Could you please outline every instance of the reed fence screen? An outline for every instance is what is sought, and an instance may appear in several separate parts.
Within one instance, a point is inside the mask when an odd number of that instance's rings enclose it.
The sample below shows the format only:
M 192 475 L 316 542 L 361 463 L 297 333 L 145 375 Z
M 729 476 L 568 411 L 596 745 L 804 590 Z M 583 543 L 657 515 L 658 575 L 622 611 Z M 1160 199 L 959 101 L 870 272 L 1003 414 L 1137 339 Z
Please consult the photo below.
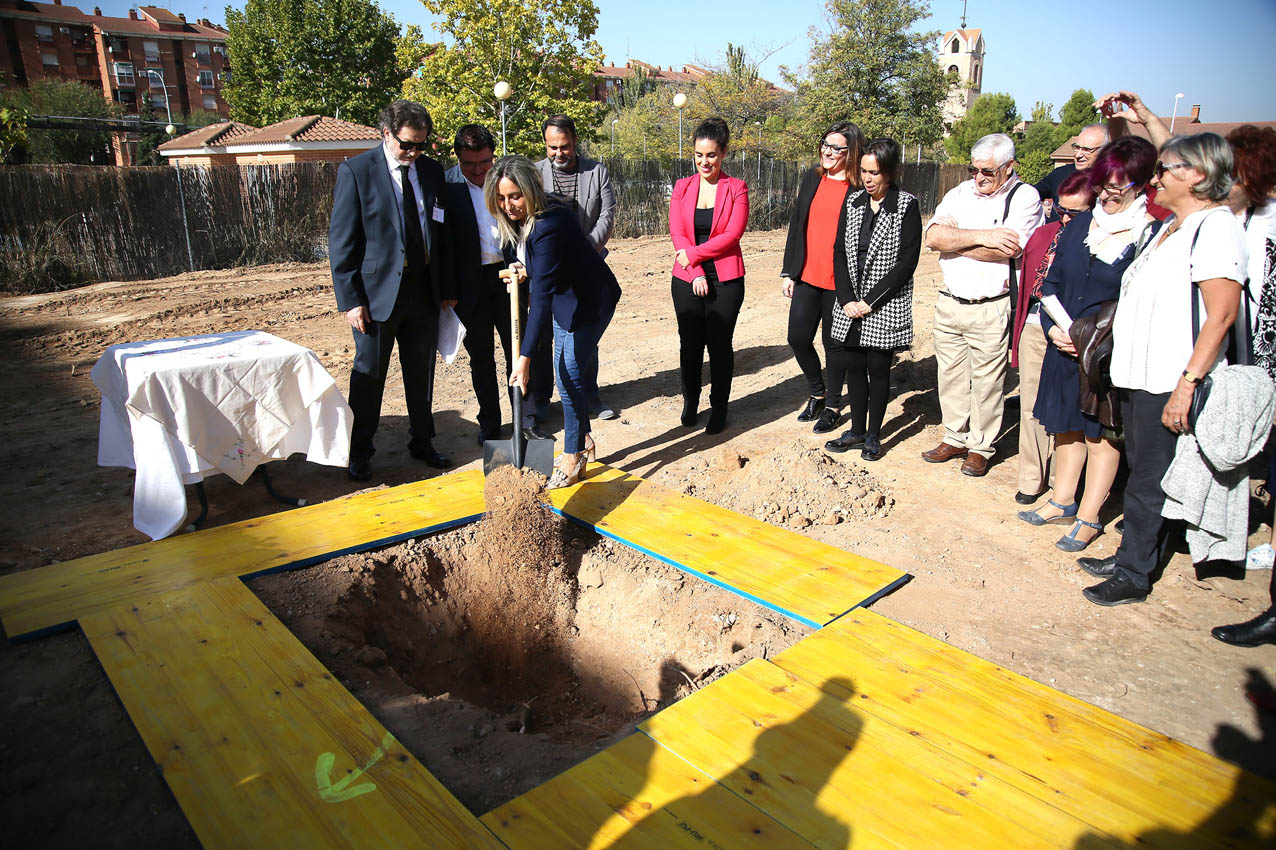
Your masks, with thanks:
M 289 261 L 314 261 L 326 258 L 326 234 L 338 164 L 321 162 L 289 165 L 215 166 L 210 168 L 54 166 L 0 166 L 0 288 L 11 291 L 36 291 L 64 288 L 93 281 L 154 278 L 195 270 Z M 617 196 L 616 238 L 666 234 L 669 198 L 674 180 L 692 173 L 691 163 L 605 158 Z M 746 155 L 729 161 L 726 171 L 750 183 L 750 230 L 786 228 L 802 172 L 810 165 Z M 907 164 L 901 184 L 920 199 L 923 216 L 931 214 L 943 193 L 966 177 L 961 165 Z

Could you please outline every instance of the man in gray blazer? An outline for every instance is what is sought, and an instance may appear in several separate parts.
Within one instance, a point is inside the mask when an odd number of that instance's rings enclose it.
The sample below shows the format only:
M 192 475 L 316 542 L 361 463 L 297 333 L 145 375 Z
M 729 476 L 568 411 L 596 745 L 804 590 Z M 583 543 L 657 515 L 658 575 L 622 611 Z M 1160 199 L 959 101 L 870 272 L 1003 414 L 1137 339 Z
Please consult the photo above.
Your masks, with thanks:
M 589 242 L 605 258 L 608 252 L 605 245 L 613 230 L 615 198 L 607 169 L 601 162 L 577 156 L 577 135 L 573 120 L 565 115 L 554 115 L 543 121 L 542 130 L 547 152 L 546 158 L 538 162 L 545 191 L 553 194 L 573 209 Z M 603 419 L 615 419 L 619 415 L 614 408 L 601 400 L 597 384 L 597 361 L 590 368 L 585 366 L 585 372 L 591 378 L 586 389 L 591 414 Z M 532 386 L 532 394 L 537 415 L 543 415 L 548 408 L 549 392 L 544 390 L 543 398 L 538 397 L 538 387 Z

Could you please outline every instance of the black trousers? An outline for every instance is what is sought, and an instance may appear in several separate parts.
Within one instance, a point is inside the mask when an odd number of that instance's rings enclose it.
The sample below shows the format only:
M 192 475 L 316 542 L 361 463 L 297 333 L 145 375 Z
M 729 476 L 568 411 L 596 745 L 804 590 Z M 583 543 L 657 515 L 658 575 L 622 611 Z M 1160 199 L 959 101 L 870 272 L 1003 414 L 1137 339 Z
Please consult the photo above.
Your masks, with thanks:
M 826 346 L 826 358 L 828 366 L 828 392 L 826 406 L 836 408 L 844 402 L 849 403 L 851 431 L 857 434 L 871 434 L 879 437 L 889 399 L 890 379 L 889 373 L 894 351 L 850 346 L 830 338 Z M 845 384 L 847 388 L 846 399 L 841 398 L 841 388 Z
M 702 389 L 701 375 L 706 348 L 708 352 L 711 384 L 710 401 L 712 407 L 725 409 L 729 400 L 734 364 L 732 341 L 735 326 L 744 298 L 744 278 L 709 285 L 709 293 L 703 297 L 694 294 L 690 283 L 673 277 L 671 290 L 680 338 L 680 363 L 682 388 L 685 398 L 698 400 Z
M 385 382 L 394 345 L 398 343 L 410 428 L 409 450 L 418 450 L 429 446 L 435 434 L 432 416 L 432 399 L 439 316 L 439 307 L 430 294 L 427 269 L 417 280 L 409 281 L 406 271 L 394 307 L 389 317 L 383 322 L 370 322 L 367 334 L 354 330 L 355 356 L 348 399 L 353 415 L 350 454 L 352 458 L 368 458 L 374 453 L 373 439 L 378 427 Z
M 505 282 L 497 276 L 504 264 L 495 263 L 482 266 L 480 272 L 480 286 L 476 298 L 459 317 L 466 328 L 464 344 L 469 357 L 472 383 L 479 406 L 477 421 L 482 432 L 493 435 L 498 434 L 502 421 L 500 402 L 501 387 L 508 387 L 508 377 L 512 369 L 510 305 Z M 506 369 L 503 373 L 496 373 L 494 330 L 499 335 L 504 353 Z
M 823 327 L 822 340 L 827 355 L 829 349 L 832 310 L 836 304 L 835 291 L 822 289 L 801 281 L 794 281 L 788 317 L 787 341 L 808 384 L 809 394 L 813 397 L 824 397 L 826 389 L 823 370 L 813 342 L 817 328 Z
M 1177 436 L 1162 425 L 1160 416 L 1171 393 L 1154 394 L 1138 390 L 1122 391 L 1121 409 L 1129 474 L 1124 493 L 1124 531 L 1116 555 L 1116 570 L 1142 589 L 1149 589 L 1150 575 L 1163 561 L 1172 529 L 1177 525 L 1161 517 L 1165 496 L 1160 483 L 1174 458 Z

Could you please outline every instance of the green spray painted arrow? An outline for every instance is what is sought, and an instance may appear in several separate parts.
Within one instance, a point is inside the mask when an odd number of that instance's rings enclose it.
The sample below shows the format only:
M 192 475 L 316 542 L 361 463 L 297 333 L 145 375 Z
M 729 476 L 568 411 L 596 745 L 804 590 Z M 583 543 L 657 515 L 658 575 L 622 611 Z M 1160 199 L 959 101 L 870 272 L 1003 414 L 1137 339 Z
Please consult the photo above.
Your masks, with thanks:
M 386 755 L 395 738 L 388 731 L 368 762 L 352 771 L 335 783 L 331 782 L 331 770 L 335 761 L 335 754 L 330 752 L 321 753 L 316 760 L 315 773 L 317 789 L 321 799 L 329 803 L 342 802 L 376 790 L 375 783 L 367 782 L 352 786 L 351 784 Z

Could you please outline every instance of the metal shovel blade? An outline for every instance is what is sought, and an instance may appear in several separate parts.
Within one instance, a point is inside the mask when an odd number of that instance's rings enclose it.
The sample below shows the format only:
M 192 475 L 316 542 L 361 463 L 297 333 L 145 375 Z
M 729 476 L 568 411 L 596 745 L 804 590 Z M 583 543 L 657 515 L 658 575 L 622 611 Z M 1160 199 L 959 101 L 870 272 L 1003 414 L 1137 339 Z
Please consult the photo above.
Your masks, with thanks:
M 484 459 L 483 470 L 485 477 L 497 467 L 504 465 L 513 465 L 517 467 L 531 469 L 547 477 L 551 476 L 554 469 L 555 441 L 551 439 L 539 438 L 528 439 L 521 433 L 521 429 L 515 429 L 515 433 L 510 440 L 487 440 L 484 444 Z M 519 450 L 516 457 L 516 448 Z

